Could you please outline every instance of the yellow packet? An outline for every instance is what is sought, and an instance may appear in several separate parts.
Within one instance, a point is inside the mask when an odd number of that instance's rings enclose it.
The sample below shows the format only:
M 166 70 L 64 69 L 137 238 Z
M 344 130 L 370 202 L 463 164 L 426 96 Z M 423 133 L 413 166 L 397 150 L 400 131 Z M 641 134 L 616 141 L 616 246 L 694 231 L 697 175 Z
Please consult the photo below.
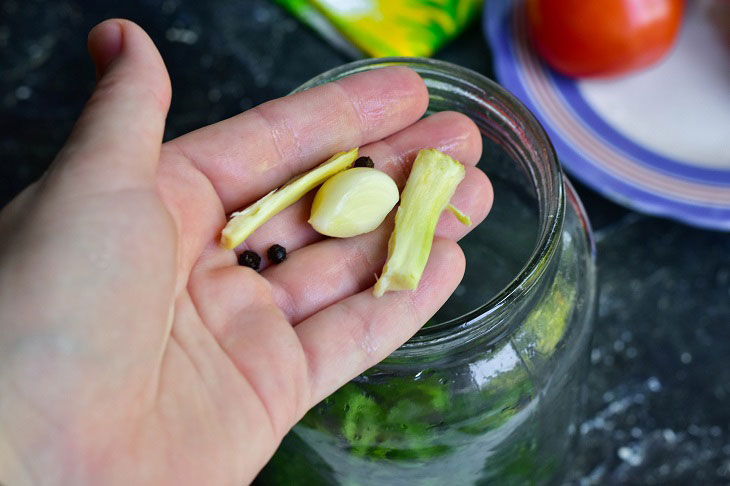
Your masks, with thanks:
M 440 47 L 463 31 L 480 11 L 482 0 L 277 0 L 277 2 L 336 46 L 357 57 L 363 54 L 372 57 L 403 56 L 430 56 Z

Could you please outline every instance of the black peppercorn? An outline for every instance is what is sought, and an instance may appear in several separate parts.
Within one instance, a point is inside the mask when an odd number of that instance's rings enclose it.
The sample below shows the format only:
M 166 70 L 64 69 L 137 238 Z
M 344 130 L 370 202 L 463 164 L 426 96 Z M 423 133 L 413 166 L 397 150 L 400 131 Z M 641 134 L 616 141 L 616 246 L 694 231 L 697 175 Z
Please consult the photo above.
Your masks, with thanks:
M 355 160 L 353 167 L 361 167 L 374 168 L 374 163 L 370 157 L 368 156 L 362 156 Z
M 283 262 L 286 258 L 286 249 L 280 245 L 274 244 L 268 249 L 267 253 L 269 260 L 273 263 L 277 264 Z
M 239 255 L 238 261 L 241 266 L 245 266 L 253 269 L 258 270 L 260 266 L 261 261 L 261 257 L 254 251 L 247 250 Z

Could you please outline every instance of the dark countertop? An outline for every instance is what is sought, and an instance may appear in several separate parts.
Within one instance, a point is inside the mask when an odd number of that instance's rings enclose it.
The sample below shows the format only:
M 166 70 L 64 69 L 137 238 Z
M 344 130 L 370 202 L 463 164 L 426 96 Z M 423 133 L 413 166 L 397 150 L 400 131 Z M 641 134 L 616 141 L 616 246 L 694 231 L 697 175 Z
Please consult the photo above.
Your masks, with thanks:
M 698 229 L 667 220 L 640 215 L 614 204 L 579 183 L 577 188 L 593 223 L 598 249 L 600 296 L 591 360 L 587 417 L 580 428 L 581 437 L 567 481 L 571 484 L 730 484 L 730 303 L 730 235 Z M 128 17 L 143 26 L 158 45 L 172 78 L 173 98 L 166 134 L 168 139 L 285 94 L 316 74 L 350 60 L 267 0 L 254 0 L 194 2 L 189 0 L 135 0 L 113 7 L 118 2 L 1 0 L 0 13 L 0 206 L 40 175 L 61 146 L 93 86 L 93 68 L 85 49 L 86 34 L 95 23 L 112 16 Z M 457 63 L 492 77 L 491 57 L 477 25 L 442 50 L 436 57 Z

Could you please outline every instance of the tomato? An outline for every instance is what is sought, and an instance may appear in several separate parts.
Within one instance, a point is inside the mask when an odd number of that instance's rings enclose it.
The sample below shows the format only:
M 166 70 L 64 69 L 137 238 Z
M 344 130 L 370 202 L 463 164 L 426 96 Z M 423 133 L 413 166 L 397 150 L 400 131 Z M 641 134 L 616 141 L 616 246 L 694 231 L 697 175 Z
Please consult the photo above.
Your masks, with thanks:
M 527 0 L 528 29 L 533 43 L 537 51 L 546 62 L 557 71 L 572 77 L 593 76 L 614 76 L 645 67 L 661 59 L 670 49 L 678 34 L 684 8 L 684 0 Z

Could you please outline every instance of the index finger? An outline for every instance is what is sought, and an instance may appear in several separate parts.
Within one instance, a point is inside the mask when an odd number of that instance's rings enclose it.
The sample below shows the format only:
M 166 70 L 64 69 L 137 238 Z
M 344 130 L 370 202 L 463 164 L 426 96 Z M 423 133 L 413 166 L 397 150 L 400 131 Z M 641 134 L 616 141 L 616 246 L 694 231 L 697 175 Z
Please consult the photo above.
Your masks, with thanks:
M 195 131 L 169 142 L 194 164 L 211 181 L 227 213 L 251 202 L 300 173 L 324 160 L 336 152 L 373 142 L 402 129 L 417 121 L 424 113 L 428 104 L 428 94 L 424 83 L 414 71 L 401 67 L 389 67 L 355 75 L 292 95 L 265 103 L 234 117 Z

